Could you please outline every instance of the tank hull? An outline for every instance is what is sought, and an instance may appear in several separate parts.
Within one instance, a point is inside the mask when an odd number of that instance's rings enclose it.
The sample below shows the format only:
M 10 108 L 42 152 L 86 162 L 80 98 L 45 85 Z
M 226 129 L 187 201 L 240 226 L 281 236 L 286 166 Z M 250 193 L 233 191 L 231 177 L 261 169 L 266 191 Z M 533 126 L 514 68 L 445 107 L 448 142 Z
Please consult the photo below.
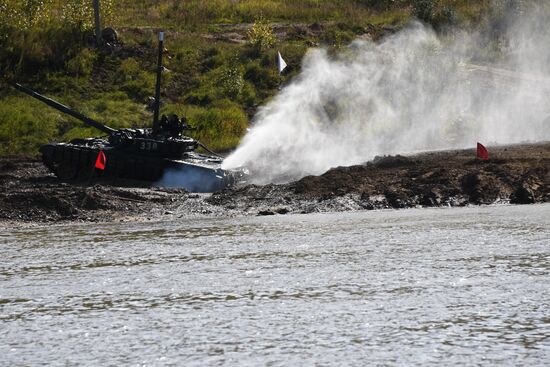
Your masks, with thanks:
M 191 192 L 213 192 L 220 191 L 241 181 L 244 177 L 244 172 L 238 171 L 230 171 L 221 169 L 221 159 L 193 152 L 184 154 L 180 159 L 174 159 L 134 154 L 120 150 L 99 141 L 89 140 L 84 144 L 66 143 L 48 144 L 41 147 L 42 159 L 47 168 L 62 180 L 86 182 L 101 181 L 110 181 L 116 184 L 131 182 L 132 186 L 138 182 L 147 186 L 179 187 Z M 105 154 L 106 164 L 103 170 L 95 168 L 100 150 Z

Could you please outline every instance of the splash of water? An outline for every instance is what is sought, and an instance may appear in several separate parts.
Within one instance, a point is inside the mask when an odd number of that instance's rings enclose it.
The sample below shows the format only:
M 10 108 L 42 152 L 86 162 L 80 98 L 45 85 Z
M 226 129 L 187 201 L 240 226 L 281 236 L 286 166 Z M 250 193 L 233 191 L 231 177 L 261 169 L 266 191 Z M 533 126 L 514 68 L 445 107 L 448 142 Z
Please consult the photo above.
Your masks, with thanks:
M 456 32 L 443 40 L 429 28 L 417 23 L 380 42 L 357 41 L 335 56 L 322 49 L 311 49 L 304 58 L 301 74 L 256 115 L 253 126 L 237 150 L 224 161 L 223 168 L 248 166 L 256 183 L 282 182 L 324 172 L 332 167 L 362 163 L 380 154 L 410 153 L 415 151 L 475 146 L 476 140 L 491 144 L 550 139 L 549 104 L 550 78 L 541 76 L 550 74 L 550 30 L 545 26 L 550 18 L 547 8 L 537 8 L 536 12 L 525 14 L 513 22 L 501 32 L 498 67 L 480 65 L 480 61 L 488 58 L 487 34 L 472 35 Z

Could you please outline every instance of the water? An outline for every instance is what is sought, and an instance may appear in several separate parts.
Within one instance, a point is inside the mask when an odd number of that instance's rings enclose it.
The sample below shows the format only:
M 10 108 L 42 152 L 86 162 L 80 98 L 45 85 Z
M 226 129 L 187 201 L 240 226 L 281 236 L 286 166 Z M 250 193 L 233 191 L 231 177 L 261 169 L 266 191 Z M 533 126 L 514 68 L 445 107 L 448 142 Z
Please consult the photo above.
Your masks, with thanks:
M 225 219 L 183 220 L 152 223 L 92 224 L 0 229 L 0 365 L 177 365 L 194 366 L 217 365 L 250 366 L 343 365 L 546 365 L 550 364 L 550 205 L 431 209 Z

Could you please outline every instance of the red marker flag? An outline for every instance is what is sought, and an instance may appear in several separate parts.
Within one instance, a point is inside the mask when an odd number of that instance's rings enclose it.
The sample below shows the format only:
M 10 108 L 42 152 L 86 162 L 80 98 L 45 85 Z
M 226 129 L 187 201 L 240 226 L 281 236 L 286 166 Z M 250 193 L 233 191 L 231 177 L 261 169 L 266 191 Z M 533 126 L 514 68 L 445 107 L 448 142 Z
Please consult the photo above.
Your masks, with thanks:
M 489 160 L 489 155 L 488 151 L 482 144 L 478 142 L 477 145 L 477 158 L 485 161 Z
M 103 151 L 99 151 L 95 164 L 95 168 L 99 169 L 100 170 L 104 170 L 106 166 L 106 156 L 104 152 Z

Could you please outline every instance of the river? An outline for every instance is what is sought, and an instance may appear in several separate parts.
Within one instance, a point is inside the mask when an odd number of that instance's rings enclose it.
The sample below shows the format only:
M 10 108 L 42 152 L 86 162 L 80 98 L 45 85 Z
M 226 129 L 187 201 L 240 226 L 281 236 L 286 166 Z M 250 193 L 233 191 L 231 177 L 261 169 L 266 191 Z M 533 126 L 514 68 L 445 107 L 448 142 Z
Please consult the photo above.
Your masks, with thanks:
M 220 219 L 200 219 L 134 223 L 80 224 L 0 229 L 0 366 L 27 365 L 176 365 L 195 366 L 218 365 L 240 366 L 419 365 L 428 366 L 451 365 L 546 365 L 550 364 L 550 205 L 499 206 L 440 209 L 423 209 Z

